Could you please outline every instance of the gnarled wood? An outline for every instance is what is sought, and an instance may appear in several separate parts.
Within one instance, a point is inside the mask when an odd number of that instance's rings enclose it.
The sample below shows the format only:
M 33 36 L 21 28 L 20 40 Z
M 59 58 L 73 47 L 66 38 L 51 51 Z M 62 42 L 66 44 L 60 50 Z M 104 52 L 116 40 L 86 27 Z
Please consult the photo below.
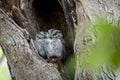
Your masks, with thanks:
M 0 43 L 6 55 L 11 68 L 17 80 L 22 80 L 26 79 L 31 80 L 38 80 L 38 78 L 41 80 L 48 80 L 55 79 L 62 80 L 63 78 L 61 77 L 59 72 L 51 65 L 47 63 L 41 58 L 40 59 L 36 57 L 37 53 L 32 43 L 32 38 L 33 40 L 37 32 L 41 31 L 45 31 L 51 28 L 59 29 L 62 30 L 66 44 L 66 48 L 68 55 L 72 53 L 73 53 L 73 49 L 74 33 L 74 28 L 75 30 L 79 29 L 79 30 L 83 29 L 84 32 L 77 32 L 75 37 L 75 41 L 74 45 L 75 49 L 74 48 L 75 53 L 78 53 L 77 58 L 84 57 L 78 55 L 79 53 L 83 53 L 84 55 L 84 49 L 90 50 L 95 41 L 95 37 L 93 33 L 90 32 L 94 29 L 87 27 L 84 28 L 84 25 L 87 20 L 91 21 L 91 23 L 94 23 L 94 17 L 102 17 L 104 14 L 106 17 L 105 19 L 112 23 L 115 23 L 112 21 L 115 21 L 119 23 L 120 11 L 120 1 L 118 0 L 59 0 L 59 2 L 56 0 L 50 0 L 52 1 L 46 0 L 0 0 L 0 5 L 2 9 L 5 13 L 11 17 L 11 18 L 5 17 L 3 13 L 1 11 L 1 17 L 0 21 L 1 25 L 0 32 Z M 120 79 L 116 77 L 116 71 L 115 73 L 110 69 L 108 69 L 104 68 L 102 73 L 100 74 L 103 74 L 99 76 L 95 73 L 91 73 L 83 68 L 79 68 L 82 62 L 77 59 L 76 64 L 77 62 L 76 69 L 75 80 L 107 80 L 116 79 Z M 91 38 L 92 41 L 84 44 L 83 39 L 87 37 L 86 36 Z M 52 72 L 54 73 L 47 76 L 49 72 L 53 71 Z M 73 35 L 71 36 L 73 37 L 68 37 L 69 34 Z M 27 34 L 25 30 L 29 31 L 28 32 Z M 12 18 L 14 21 L 10 20 Z M 21 75 L 21 74 L 25 74 L 26 75 Z
M 76 67 L 75 80 L 119 80 L 119 76 L 120 74 L 116 72 L 111 69 L 111 65 L 110 68 L 105 68 L 107 67 L 103 68 L 101 65 L 100 69 L 102 69 L 101 72 L 102 73 L 97 73 L 97 71 L 95 72 L 91 72 L 80 65 L 83 65 L 82 61 L 80 61 L 80 59 L 81 57 L 85 59 L 87 62 L 87 58 L 83 56 L 85 56 L 90 55 L 85 53 L 89 53 L 89 52 L 94 44 L 95 44 L 96 40 L 95 34 L 93 33 L 94 31 L 93 27 L 89 26 L 83 26 L 86 25 L 86 21 L 90 20 L 89 21 L 92 23 L 90 24 L 94 24 L 94 19 L 95 21 L 96 17 L 104 17 L 104 19 L 105 19 L 109 22 L 114 24 L 114 21 L 119 22 L 120 13 L 120 9 L 119 7 L 120 1 L 118 0 L 108 0 L 110 1 L 106 0 L 75 0 L 76 6 L 77 17 L 78 21 L 78 25 L 76 27 L 77 32 L 76 34 L 74 48 L 77 58 L 76 61 L 77 64 Z M 90 41 L 88 41 L 84 42 L 84 39 L 90 39 Z M 85 54 L 81 56 L 80 54 Z
M 61 75 L 53 65 L 46 62 L 40 57 L 36 54 L 37 52 L 34 47 L 32 39 L 25 29 L 20 28 L 13 20 L 6 15 L 5 14 L 5 13 L 0 10 L 0 44 L 6 56 L 14 78 L 12 79 L 17 80 L 63 80 L 63 77 Z

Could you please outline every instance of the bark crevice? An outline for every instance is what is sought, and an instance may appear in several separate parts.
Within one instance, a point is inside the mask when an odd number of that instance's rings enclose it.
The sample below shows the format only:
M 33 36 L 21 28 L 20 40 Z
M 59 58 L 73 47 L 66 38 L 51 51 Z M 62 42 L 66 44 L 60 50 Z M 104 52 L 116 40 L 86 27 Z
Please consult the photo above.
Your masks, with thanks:
M 20 28 L 17 24 L 12 24 L 15 22 L 11 20 L 13 19 L 11 19 L 1 11 L 0 14 L 1 16 L 2 14 L 2 18 L 0 15 L 0 44 L 8 61 L 8 63 L 11 69 L 13 80 L 53 80 L 57 79 L 58 80 L 62 80 L 63 76 L 62 78 L 61 73 L 59 73 L 55 67 L 51 64 L 49 64 L 46 62 L 40 57 L 38 59 L 37 54 L 37 53 L 34 48 L 32 43 L 32 38 L 30 41 L 30 45 L 27 41 L 26 36 L 25 38 L 24 34 L 27 35 L 28 35 L 25 30 Z M 52 75 L 51 73 L 52 71 Z

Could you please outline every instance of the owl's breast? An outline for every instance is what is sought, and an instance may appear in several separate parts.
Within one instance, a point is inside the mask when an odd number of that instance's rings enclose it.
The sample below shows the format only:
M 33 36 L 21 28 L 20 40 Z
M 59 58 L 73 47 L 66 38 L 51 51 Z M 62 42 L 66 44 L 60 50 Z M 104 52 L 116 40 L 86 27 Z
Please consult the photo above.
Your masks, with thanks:
M 44 47 L 45 42 L 43 41 L 45 40 L 37 40 L 34 42 L 37 50 L 40 56 L 41 56 L 45 57 L 46 55 Z
M 62 58 L 63 54 L 62 56 L 63 52 L 62 54 L 63 50 L 63 45 L 60 39 L 48 39 L 47 42 L 46 51 L 47 49 L 47 56 L 48 58 L 53 57 L 57 57 Z

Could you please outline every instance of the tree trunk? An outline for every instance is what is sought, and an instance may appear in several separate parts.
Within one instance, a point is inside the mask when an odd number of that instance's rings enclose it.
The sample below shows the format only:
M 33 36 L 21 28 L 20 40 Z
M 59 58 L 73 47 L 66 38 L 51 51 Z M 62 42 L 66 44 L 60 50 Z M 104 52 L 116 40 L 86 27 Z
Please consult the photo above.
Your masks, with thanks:
M 51 64 L 46 63 L 41 57 L 38 57 L 36 53 L 37 53 L 34 46 L 33 45 L 33 41 L 30 36 L 27 32 L 27 31 L 20 28 L 12 19 L 7 16 L 1 11 L 0 14 L 1 14 L 0 18 L 1 23 L 0 27 L 2 28 L 0 28 L 1 40 L 0 38 L 1 45 L 6 56 L 8 61 L 9 66 L 10 66 L 13 77 L 14 80 L 52 80 L 56 79 L 58 80 L 62 80 L 62 78 L 60 74 L 55 67 Z
M 69 38 L 68 33 L 72 33 L 73 35 L 72 29 L 73 31 L 73 25 L 72 20 L 70 17 L 71 10 L 75 10 L 74 6 L 71 7 L 67 2 L 67 0 L 63 0 L 59 2 L 56 0 L 49 1 L 49 0 L 4 0 L 0 0 L 0 44 L 7 59 L 9 67 L 11 71 L 12 77 L 13 80 L 68 80 L 68 77 L 65 77 L 68 75 L 65 75 L 65 71 L 61 70 L 60 71 L 51 63 L 47 63 L 43 58 L 39 56 L 37 51 L 33 43 L 36 34 L 41 31 L 46 31 L 49 29 L 57 29 L 61 30 L 64 36 L 67 55 L 69 55 L 73 53 L 73 44 Z M 64 65 L 60 65 L 61 68 L 64 69 Z
M 55 66 L 51 64 L 46 62 L 43 58 L 38 55 L 35 47 L 33 43 L 34 38 L 35 40 L 35 35 L 40 31 L 46 31 L 49 29 L 53 28 L 62 30 L 63 35 L 64 35 L 66 51 L 67 51 L 67 55 L 71 55 L 73 52 L 73 44 L 74 46 L 74 51 L 76 54 L 76 63 L 77 63 L 76 67 L 75 80 L 104 80 L 119 79 L 117 78 L 116 77 L 116 73 L 115 73 L 109 69 L 104 69 L 104 70 L 101 76 L 99 76 L 95 73 L 91 73 L 83 68 L 80 68 L 82 62 L 78 60 L 81 56 L 77 55 L 81 53 L 85 54 L 84 53 L 84 48 L 88 50 L 89 52 L 90 46 L 94 45 L 95 38 L 93 33 L 91 32 L 93 29 L 89 27 L 84 27 L 85 22 L 88 20 L 92 22 L 96 16 L 102 16 L 103 14 L 107 16 L 106 19 L 111 22 L 114 20 L 119 22 L 120 10 L 120 1 L 118 0 L 73 0 L 50 0 L 52 1 L 46 0 L 0 0 L 0 8 L 1 6 L 0 15 L 0 44 L 7 58 L 11 71 L 14 80 L 64 80 L 68 79 L 62 73 L 57 70 Z M 86 45 L 84 45 L 83 39 L 87 37 L 85 36 L 87 36 L 91 37 L 92 41 L 93 42 L 86 43 Z M 79 32 L 74 33 L 74 29 L 77 30 L 85 29 L 83 33 Z M 75 39 L 75 43 L 73 43 L 74 41 Z M 107 73 L 110 72 L 110 74 Z
M 83 65 L 83 62 L 81 61 L 80 60 L 81 57 L 85 59 L 87 61 L 86 57 L 83 55 L 80 54 L 90 55 L 85 53 L 87 53 L 91 50 L 93 45 L 94 45 L 96 38 L 94 33 L 93 32 L 94 29 L 92 27 L 88 26 L 86 26 L 86 22 L 89 21 L 92 23 L 90 24 L 94 24 L 94 19 L 95 21 L 96 17 L 100 17 L 105 19 L 110 23 L 119 22 L 120 12 L 120 5 L 119 7 L 120 1 L 118 0 L 75 0 L 76 6 L 76 11 L 77 15 L 78 25 L 74 25 L 76 26 L 76 33 L 74 46 L 74 50 L 76 54 L 76 67 L 75 78 L 73 79 L 78 80 L 118 80 L 120 79 L 119 76 L 120 74 L 118 72 L 120 71 L 113 71 L 110 65 L 110 68 L 102 67 L 101 65 L 100 69 L 102 70 L 101 73 L 96 72 L 98 71 L 92 72 L 91 72 L 85 68 L 80 65 Z M 85 42 L 84 41 L 84 40 L 89 40 Z

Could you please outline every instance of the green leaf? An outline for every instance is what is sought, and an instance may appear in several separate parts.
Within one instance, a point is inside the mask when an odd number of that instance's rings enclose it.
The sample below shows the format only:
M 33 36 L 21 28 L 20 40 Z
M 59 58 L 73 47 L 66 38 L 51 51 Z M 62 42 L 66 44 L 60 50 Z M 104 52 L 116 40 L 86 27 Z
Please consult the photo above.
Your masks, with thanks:
M 113 25 L 103 18 L 95 18 L 94 25 L 93 24 L 94 28 L 93 32 L 94 31 L 93 33 L 92 30 L 91 31 L 96 37 L 96 41 L 93 48 L 88 52 L 87 51 L 84 53 L 80 53 L 80 55 L 81 56 L 79 61 L 82 63 L 84 63 L 87 68 L 95 70 L 96 69 L 98 69 L 103 66 L 108 66 L 113 65 L 115 68 L 116 70 L 119 66 L 120 68 L 120 36 L 119 38 L 120 34 L 120 26 L 116 24 Z M 87 55 L 85 59 L 87 60 L 82 60 L 84 59 L 83 55 L 81 55 L 82 54 L 89 54 L 89 56 Z M 88 48 L 83 48 L 87 50 L 87 49 L 91 47 L 86 47 Z M 92 25 L 90 23 L 89 23 L 89 25 Z M 90 26 L 88 26 L 90 27 L 92 26 Z M 83 33 L 84 35 L 84 32 Z

